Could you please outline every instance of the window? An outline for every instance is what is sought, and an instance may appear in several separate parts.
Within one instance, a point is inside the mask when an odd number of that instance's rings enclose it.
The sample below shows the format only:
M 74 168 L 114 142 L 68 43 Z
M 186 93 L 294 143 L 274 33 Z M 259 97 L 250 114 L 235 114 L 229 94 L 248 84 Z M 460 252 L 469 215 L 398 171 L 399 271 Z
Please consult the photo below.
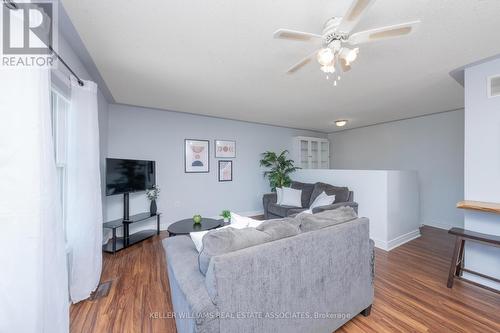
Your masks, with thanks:
M 57 171 L 57 189 L 62 211 L 62 219 L 64 232 L 66 236 L 66 177 L 68 134 L 68 123 L 70 108 L 70 101 L 60 92 L 53 86 L 51 93 L 51 101 L 52 131 L 54 146 L 55 159 Z

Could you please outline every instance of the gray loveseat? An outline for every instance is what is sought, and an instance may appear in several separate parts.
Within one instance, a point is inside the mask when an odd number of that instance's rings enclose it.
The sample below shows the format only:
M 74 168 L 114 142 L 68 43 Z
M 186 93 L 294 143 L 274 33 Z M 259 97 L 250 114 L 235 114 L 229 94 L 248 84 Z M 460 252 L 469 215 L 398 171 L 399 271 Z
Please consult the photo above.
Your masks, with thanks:
M 301 203 L 303 207 L 286 206 L 277 204 L 277 193 L 272 193 L 264 194 L 263 199 L 264 219 L 276 219 L 291 216 L 301 212 L 307 210 L 317 197 L 319 195 L 324 191 L 328 195 L 335 195 L 335 202 L 331 205 L 313 208 L 313 214 L 324 211 L 335 209 L 344 206 L 351 206 L 357 213 L 358 205 L 354 200 L 354 194 L 346 187 L 336 187 L 326 183 L 318 182 L 314 184 L 304 183 L 292 181 L 290 188 L 302 190 Z
M 208 247 L 215 240 L 216 247 L 225 241 L 225 236 L 262 233 L 267 239 L 263 243 L 210 257 L 207 268 L 202 269 L 202 255 L 198 253 L 189 236 L 177 236 L 164 239 L 163 244 L 166 253 L 168 276 L 175 319 L 178 333 L 249 333 L 253 332 L 294 333 L 312 332 L 317 333 L 331 333 L 358 314 L 368 315 L 373 301 L 373 243 L 369 238 L 369 222 L 367 218 L 352 218 L 346 221 L 335 221 L 334 210 L 317 214 L 264 222 L 257 228 L 214 230 L 203 237 L 203 246 Z M 286 227 L 285 238 L 281 227 L 286 223 L 291 223 Z M 246 242 L 252 237 L 248 235 L 239 240 Z M 297 230 L 290 237 L 290 230 Z

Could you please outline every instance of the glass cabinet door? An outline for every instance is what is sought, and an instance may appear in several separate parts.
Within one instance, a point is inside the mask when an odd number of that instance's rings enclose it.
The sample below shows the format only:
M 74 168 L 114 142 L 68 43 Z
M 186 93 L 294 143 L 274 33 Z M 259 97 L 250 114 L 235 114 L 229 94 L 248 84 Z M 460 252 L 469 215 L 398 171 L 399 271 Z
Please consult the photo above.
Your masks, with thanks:
M 310 153 L 311 163 L 310 168 L 314 169 L 318 169 L 320 164 L 320 159 L 319 155 L 320 151 L 320 146 L 318 141 L 312 140 L 311 141 L 311 148 Z
M 327 142 L 321 142 L 320 163 L 320 168 L 323 169 L 328 169 L 329 167 L 329 143 Z
M 300 167 L 305 169 L 309 168 L 309 141 L 307 140 L 300 140 Z

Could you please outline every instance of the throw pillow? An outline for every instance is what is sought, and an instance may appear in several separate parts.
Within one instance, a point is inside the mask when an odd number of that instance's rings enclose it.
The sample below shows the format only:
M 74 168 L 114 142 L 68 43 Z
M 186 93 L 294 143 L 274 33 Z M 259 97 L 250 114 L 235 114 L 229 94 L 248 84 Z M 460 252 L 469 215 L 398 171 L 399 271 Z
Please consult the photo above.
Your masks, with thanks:
M 223 254 L 239 250 L 245 248 L 265 243 L 272 240 L 269 235 L 254 228 L 247 228 L 241 229 L 228 228 L 224 229 L 218 229 L 210 231 L 203 239 L 203 247 L 198 257 L 199 269 L 202 274 L 206 275 L 210 260 L 214 256 Z
M 314 202 L 309 206 L 310 210 L 312 210 L 317 207 L 325 206 L 333 204 L 333 203 L 335 200 L 335 195 L 328 196 L 324 191 L 314 200 Z
M 303 232 L 307 232 L 316 230 L 347 222 L 356 219 L 357 215 L 353 208 L 348 206 L 344 206 L 334 210 L 329 210 L 319 213 L 311 215 L 309 214 L 301 214 L 296 217 L 297 220 L 300 221 L 300 230 Z
M 281 203 L 281 205 L 285 206 L 302 207 L 301 198 L 302 190 L 298 190 L 290 188 L 286 187 L 282 188 L 283 193 L 283 197 Z
M 292 218 L 286 218 L 282 219 L 278 219 L 265 221 L 256 229 L 263 232 L 267 234 L 271 237 L 271 240 L 276 240 L 297 235 L 301 232 L 298 223 L 294 223 L 295 220 Z
M 207 231 L 191 232 L 189 234 L 198 252 L 201 252 L 202 248 L 202 240 L 203 236 L 209 232 L 211 230 L 205 230 Z
M 244 216 L 239 215 L 235 213 L 231 212 L 231 226 L 236 225 L 240 226 L 240 228 L 243 227 L 251 227 L 255 228 L 263 222 L 252 218 Z

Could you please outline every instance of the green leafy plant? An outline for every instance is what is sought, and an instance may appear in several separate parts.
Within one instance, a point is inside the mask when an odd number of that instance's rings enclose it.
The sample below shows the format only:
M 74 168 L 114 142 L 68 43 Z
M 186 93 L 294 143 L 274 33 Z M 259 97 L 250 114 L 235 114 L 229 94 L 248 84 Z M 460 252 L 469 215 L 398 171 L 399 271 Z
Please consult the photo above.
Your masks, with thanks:
M 220 215 L 222 217 L 225 219 L 229 219 L 231 216 L 231 214 L 229 210 L 223 210 Z
M 270 185 L 272 191 L 275 191 L 276 187 L 290 186 L 291 182 L 290 174 L 300 168 L 294 166 L 294 161 L 288 158 L 288 151 L 284 149 L 279 155 L 274 152 L 268 151 L 262 153 L 262 158 L 260 161 L 260 165 L 264 167 L 271 168 L 264 172 L 264 177 L 268 177 Z

